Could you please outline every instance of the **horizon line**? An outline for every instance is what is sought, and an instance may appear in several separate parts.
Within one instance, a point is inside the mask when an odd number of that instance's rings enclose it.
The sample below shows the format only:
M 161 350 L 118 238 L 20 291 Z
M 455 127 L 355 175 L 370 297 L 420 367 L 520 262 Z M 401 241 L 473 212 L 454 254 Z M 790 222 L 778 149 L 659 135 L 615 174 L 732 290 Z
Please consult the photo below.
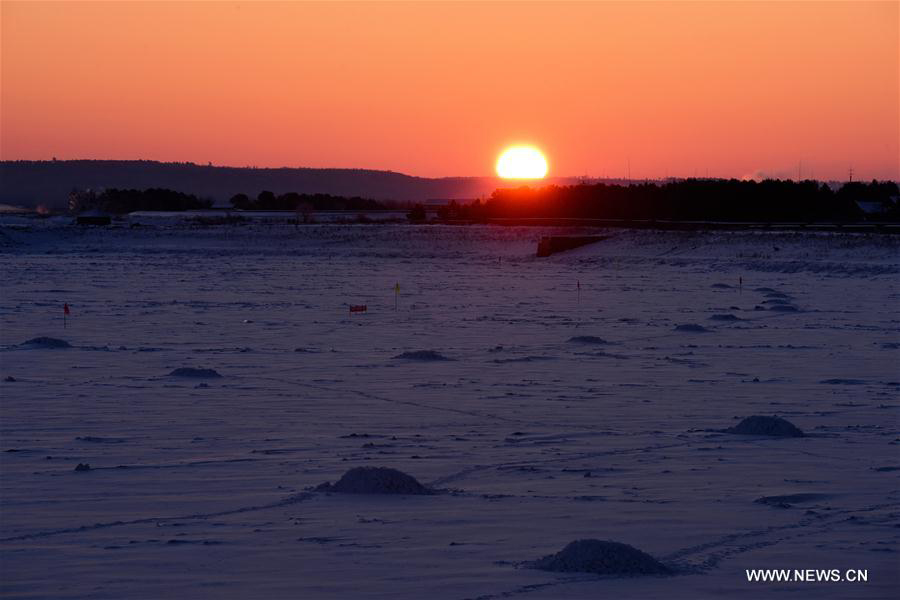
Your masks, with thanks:
M 0 163 L 108 162 L 135 162 L 154 163 L 166 165 L 188 165 L 205 168 L 264 170 L 309 170 L 332 171 L 364 171 L 400 175 L 411 178 L 435 180 L 444 179 L 486 179 L 505 180 L 498 175 L 447 175 L 435 176 L 417 175 L 390 169 L 366 167 L 339 167 L 291 166 L 287 165 L 273 166 L 217 164 L 210 161 L 203 163 L 192 161 L 164 160 L 149 158 L 66 158 L 60 159 L 54 157 L 37 159 L 25 158 L 0 158 Z M 765 175 L 760 177 L 734 176 L 721 176 L 708 174 L 702 175 L 676 175 L 668 174 L 661 176 L 647 177 L 572 175 L 551 175 L 538 179 L 508 180 L 510 181 L 535 182 L 564 179 L 598 181 L 627 181 L 631 182 L 650 181 L 686 180 L 691 179 L 705 180 L 763 180 L 767 179 L 776 180 L 832 182 L 848 182 L 850 179 L 821 179 L 816 177 L 800 178 L 792 176 Z M 900 181 L 894 178 L 878 179 L 859 178 L 854 181 Z

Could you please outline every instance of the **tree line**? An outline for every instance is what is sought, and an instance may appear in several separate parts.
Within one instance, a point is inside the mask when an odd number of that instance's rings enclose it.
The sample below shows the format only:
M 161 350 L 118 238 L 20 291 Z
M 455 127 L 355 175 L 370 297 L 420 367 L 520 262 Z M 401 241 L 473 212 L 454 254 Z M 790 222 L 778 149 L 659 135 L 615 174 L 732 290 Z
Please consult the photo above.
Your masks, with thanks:
M 834 191 L 828 186 L 815 181 L 768 180 L 760 181 L 688 179 L 659 185 L 655 184 L 612 185 L 603 183 L 568 186 L 525 187 L 495 190 L 487 200 L 466 204 L 452 202 L 438 210 L 440 218 L 479 221 L 508 218 L 584 218 L 630 220 L 723 221 L 773 222 L 858 221 L 865 216 L 857 202 L 879 202 L 883 209 L 878 220 L 900 220 L 900 208 L 897 204 L 898 186 L 893 182 L 851 182 Z
M 381 210 L 386 208 L 386 206 L 374 200 L 356 196 L 352 197 L 335 196 L 328 194 L 301 194 L 294 192 L 277 195 L 270 191 L 261 191 L 254 200 L 244 193 L 235 194 L 229 201 L 233 208 L 244 210 L 279 210 L 286 211 L 309 210 L 315 211 L 332 210 L 351 210 L 358 211 Z
M 114 214 L 122 214 L 138 211 L 178 211 L 204 209 L 212 208 L 213 200 L 200 198 L 195 195 L 162 188 L 151 188 L 143 190 L 109 188 L 99 192 L 92 190 L 72 190 L 69 197 L 69 208 L 71 212 L 99 211 Z
M 881 209 L 872 219 L 900 222 L 900 190 L 895 182 L 850 182 L 835 191 L 827 185 L 814 181 L 766 180 L 762 181 L 687 179 L 659 185 L 651 183 L 627 185 L 601 183 L 566 186 L 524 187 L 495 190 L 488 199 L 467 203 L 452 202 L 438 209 L 438 217 L 447 220 L 484 221 L 493 219 L 540 218 L 580 218 L 633 220 L 792 222 L 849 222 L 863 220 L 866 216 L 859 203 L 867 203 Z M 98 192 L 93 190 L 73 190 L 68 200 L 71 212 L 97 210 L 117 215 L 137 211 L 180 211 L 212 208 L 213 200 L 164 188 L 134 189 L 109 188 Z M 307 221 L 313 212 L 330 210 L 373 211 L 396 208 L 393 204 L 360 197 L 346 197 L 327 194 L 301 194 L 293 192 L 277 195 L 270 191 L 262 191 L 254 199 L 241 192 L 230 199 L 231 207 L 241 210 L 272 210 L 295 211 Z M 427 212 L 422 205 L 415 205 L 407 216 L 412 221 L 425 221 Z
M 138 211 L 179 211 L 208 209 L 213 206 L 213 200 L 198 197 L 194 195 L 163 188 L 149 188 L 144 190 L 109 188 L 101 191 L 73 189 L 69 196 L 69 208 L 71 212 L 80 213 L 88 211 L 98 211 L 114 214 L 122 214 Z M 245 194 L 236 194 L 229 201 L 233 208 L 241 210 L 277 210 L 294 211 L 353 210 L 364 211 L 386 209 L 386 206 L 374 200 L 357 197 L 345 197 L 326 194 L 299 194 L 293 192 L 277 195 L 270 191 L 262 191 L 253 200 Z

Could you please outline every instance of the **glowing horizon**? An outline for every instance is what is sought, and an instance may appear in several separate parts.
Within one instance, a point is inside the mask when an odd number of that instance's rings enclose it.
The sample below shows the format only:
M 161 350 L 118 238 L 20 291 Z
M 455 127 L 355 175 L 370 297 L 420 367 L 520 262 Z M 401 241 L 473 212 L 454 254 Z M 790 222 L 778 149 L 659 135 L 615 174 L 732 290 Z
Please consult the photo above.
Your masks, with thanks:
M 536 139 L 553 163 L 553 175 L 643 179 L 699 176 L 846 179 L 852 167 L 855 179 L 900 179 L 900 61 L 898 53 L 899 2 L 673 3 L 277 3 L 197 2 L 160 3 L 0 2 L 0 160 L 139 159 L 237 166 L 383 169 L 421 176 L 491 176 L 497 148 L 510 139 Z

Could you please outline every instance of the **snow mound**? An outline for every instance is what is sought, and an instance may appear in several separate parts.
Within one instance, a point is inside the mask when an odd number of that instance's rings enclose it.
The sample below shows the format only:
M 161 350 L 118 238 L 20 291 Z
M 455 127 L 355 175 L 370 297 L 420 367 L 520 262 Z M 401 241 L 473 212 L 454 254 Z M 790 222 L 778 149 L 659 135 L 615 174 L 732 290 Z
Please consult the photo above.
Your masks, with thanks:
M 704 326 L 697 324 L 682 324 L 676 326 L 673 330 L 681 332 L 704 333 L 711 331 Z
M 393 357 L 393 358 L 398 359 L 420 361 L 425 362 L 446 361 L 453 360 L 433 350 L 420 350 L 418 351 L 407 351 Z
M 421 484 L 413 477 L 396 469 L 381 467 L 358 467 L 348 470 L 336 484 L 326 483 L 322 484 L 315 489 L 321 491 L 354 494 L 390 494 L 413 495 L 426 495 L 434 493 Z
M 617 542 L 592 539 L 572 541 L 561 551 L 533 562 L 530 566 L 537 569 L 558 572 L 584 572 L 610 576 L 664 575 L 673 573 L 670 569 L 648 554 L 629 545 Z
M 751 416 L 743 419 L 738 425 L 725 430 L 726 433 L 745 435 L 755 435 L 781 437 L 804 437 L 804 433 L 794 425 L 785 419 L 775 416 Z
M 755 503 L 764 504 L 781 508 L 789 508 L 795 504 L 815 502 L 830 498 L 831 495 L 819 493 L 796 493 L 792 494 L 771 496 L 764 496 L 754 500 Z
M 772 311 L 787 312 L 796 312 L 799 310 L 796 306 L 788 304 L 774 304 L 769 306 L 768 310 Z
M 732 314 L 714 314 L 709 317 L 710 320 L 731 322 L 743 320 Z
M 71 345 L 66 341 L 49 337 L 36 337 L 21 344 L 22 347 L 41 349 L 56 349 L 71 348 Z
M 79 436 L 75 438 L 78 442 L 79 441 L 91 443 L 114 444 L 123 443 L 126 441 L 124 438 L 102 437 L 96 436 Z
M 731 289 L 732 286 L 727 284 L 721 283 L 715 283 L 711 285 L 711 288 L 718 289 Z
M 497 364 L 520 363 L 526 363 L 533 362 L 554 360 L 555 357 L 535 355 L 531 355 L 527 356 L 517 357 L 502 359 L 494 359 L 490 362 Z
M 833 378 L 820 381 L 821 384 L 834 385 L 864 385 L 866 382 L 862 380 L 856 379 Z
M 569 338 L 568 342 L 572 343 L 589 344 L 608 344 L 609 342 L 600 337 L 587 335 L 581 336 L 576 336 Z
M 169 376 L 201 378 L 218 378 L 222 376 L 219 373 L 213 369 L 196 368 L 188 367 L 183 367 L 175 369 L 169 373 Z

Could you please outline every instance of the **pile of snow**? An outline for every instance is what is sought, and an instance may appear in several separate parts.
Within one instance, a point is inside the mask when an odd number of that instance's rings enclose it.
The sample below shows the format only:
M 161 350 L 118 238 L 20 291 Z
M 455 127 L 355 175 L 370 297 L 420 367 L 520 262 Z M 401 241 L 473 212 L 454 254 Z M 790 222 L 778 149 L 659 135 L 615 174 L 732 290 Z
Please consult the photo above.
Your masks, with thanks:
M 396 359 L 400 359 L 428 362 L 453 360 L 433 350 L 420 350 L 418 351 L 410 351 L 404 352 L 393 357 Z
M 704 333 L 711 331 L 705 327 L 701 325 L 695 324 L 683 324 L 675 326 L 674 330 L 681 332 Z
M 751 416 L 744 419 L 737 425 L 725 430 L 726 433 L 745 435 L 755 435 L 781 437 L 804 437 L 804 433 L 797 427 L 785 419 L 775 416 Z
M 21 344 L 22 347 L 40 349 L 56 349 L 71 348 L 71 345 L 66 341 L 49 337 L 36 337 Z
M 794 504 L 815 502 L 829 498 L 830 496 L 826 494 L 816 493 L 797 493 L 793 494 L 770 496 L 764 496 L 759 498 L 754 501 L 755 503 L 764 504 L 781 508 L 789 508 Z
M 196 368 L 188 367 L 175 368 L 169 375 L 170 376 L 202 378 L 218 378 L 222 376 L 219 373 L 213 369 Z
M 820 381 L 821 384 L 834 385 L 863 385 L 866 383 L 864 380 L 843 378 L 833 378 Z
M 123 438 L 101 437 L 97 436 L 79 436 L 75 438 L 78 441 L 93 443 L 112 444 L 124 443 L 126 440 Z
M 592 539 L 572 541 L 561 551 L 533 562 L 530 566 L 537 569 L 558 572 L 583 572 L 609 576 L 621 576 L 656 575 L 671 574 L 673 571 L 648 554 L 629 545 L 617 542 Z
M 586 335 L 576 336 L 569 338 L 569 343 L 594 344 L 607 344 L 608 342 L 602 338 L 594 336 Z
M 772 311 L 787 312 L 798 312 L 798 308 L 796 306 L 789 304 L 773 304 L 768 307 L 768 310 Z
M 420 483 L 413 477 L 396 469 L 381 467 L 356 467 L 346 472 L 336 484 L 324 483 L 317 487 L 316 491 L 322 491 L 355 494 L 391 494 L 414 495 L 426 495 L 434 493 Z

